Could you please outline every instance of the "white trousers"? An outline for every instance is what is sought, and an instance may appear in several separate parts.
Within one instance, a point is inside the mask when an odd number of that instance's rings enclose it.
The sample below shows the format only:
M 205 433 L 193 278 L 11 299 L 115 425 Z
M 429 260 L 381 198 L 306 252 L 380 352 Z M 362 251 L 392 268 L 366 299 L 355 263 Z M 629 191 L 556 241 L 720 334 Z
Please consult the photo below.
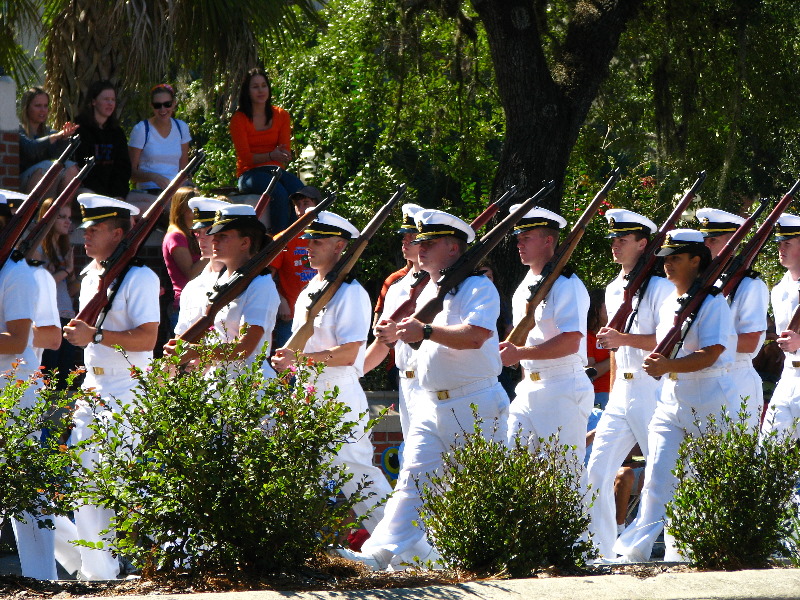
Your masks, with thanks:
M 428 481 L 428 474 L 441 469 L 443 453 L 450 451 L 454 444 L 463 442 L 463 433 L 473 433 L 474 420 L 471 405 L 477 405 L 477 414 L 483 421 L 481 428 L 484 435 L 503 443 L 506 439 L 506 426 L 509 402 L 507 395 L 499 383 L 471 395 L 440 401 L 434 400 L 426 393 L 422 392 L 414 397 L 414 416 L 411 420 L 405 448 L 405 457 L 393 494 L 387 502 L 384 517 L 361 548 L 363 553 L 372 553 L 386 549 L 406 561 L 412 561 L 415 556 L 426 557 L 431 549 L 419 520 L 420 496 L 415 483 L 415 478 L 423 485 Z M 498 428 L 493 432 L 496 423 Z
M 763 390 L 761 378 L 752 365 L 752 360 L 737 360 L 729 370 L 730 377 L 734 379 L 736 394 L 736 404 L 732 409 L 731 416 L 735 423 L 738 419 L 738 414 L 741 403 L 745 398 L 745 409 L 748 414 L 747 424 L 751 428 L 759 427 L 761 414 L 763 409 Z
M 665 377 L 658 404 L 649 428 L 647 463 L 638 516 L 616 541 L 613 551 L 633 561 L 639 562 L 648 561 L 655 541 L 663 528 L 666 515 L 666 504 L 672 499 L 678 479 L 672 472 L 677 463 L 679 447 L 688 432 L 699 433 L 694 420 L 699 420 L 701 430 L 707 424 L 709 415 L 714 415 L 721 426 L 720 414 L 726 410 L 730 413 L 737 404 L 738 398 L 732 378 L 723 372 L 706 377 L 681 379 L 674 381 Z
M 795 419 L 800 419 L 800 368 L 785 367 L 783 371 L 781 378 L 773 393 L 762 427 L 762 433 L 766 434 L 774 431 L 778 432 L 791 431 L 794 440 L 800 440 L 800 425 L 795 426 Z
M 655 412 L 661 382 L 640 371 L 633 372 L 632 378 L 625 379 L 621 370 L 615 381 L 605 410 L 598 423 L 588 465 L 588 481 L 595 499 L 589 510 L 590 521 L 589 530 L 602 557 L 612 558 L 616 556 L 612 549 L 617 537 L 616 509 L 614 487 L 616 475 L 623 461 L 634 446 L 638 443 L 645 458 L 648 452 L 648 426 Z
M 354 511 L 360 516 L 368 515 L 363 522 L 363 526 L 371 533 L 383 516 L 384 506 L 378 506 L 393 489 L 380 468 L 373 465 L 374 448 L 368 434 L 364 431 L 369 418 L 369 405 L 356 376 L 332 379 L 325 379 L 324 374 L 316 381 L 319 397 L 326 391 L 332 391 L 335 386 L 339 388 L 337 400 L 347 405 L 350 409 L 343 419 L 358 422 L 353 432 L 354 438 L 343 445 L 333 460 L 334 465 L 344 467 L 348 473 L 353 473 L 353 478 L 342 486 L 342 493 L 349 497 L 354 493 L 362 480 L 369 482 L 369 486 L 361 493 L 372 496 L 354 505 Z M 359 418 L 360 413 L 366 413 L 364 417 Z

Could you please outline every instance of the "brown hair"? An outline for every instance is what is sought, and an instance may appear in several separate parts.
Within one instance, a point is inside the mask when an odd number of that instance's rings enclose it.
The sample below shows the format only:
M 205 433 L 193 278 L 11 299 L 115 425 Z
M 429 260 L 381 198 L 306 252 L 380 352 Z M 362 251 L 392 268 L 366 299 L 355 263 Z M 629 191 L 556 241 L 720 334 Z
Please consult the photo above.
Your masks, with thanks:
M 53 272 L 66 267 L 68 255 L 73 251 L 68 235 L 58 233 L 53 225 L 48 231 L 42 242 L 42 247 L 44 254 L 48 261 L 49 270 Z M 54 198 L 48 198 L 43 201 L 38 217 L 41 220 L 54 201 Z M 67 204 L 61 208 L 66 208 L 71 210 L 69 204 Z
M 188 242 L 189 249 L 192 254 L 200 254 L 200 250 L 199 245 L 192 232 L 186 225 L 183 217 L 184 213 L 188 206 L 188 201 L 197 196 L 197 190 L 189 186 L 184 186 L 179 188 L 172 198 L 169 216 L 169 225 L 179 230 L 186 238 Z
M 46 95 L 49 103 L 50 97 L 48 93 L 43 89 L 39 87 L 32 87 L 24 92 L 20 101 L 21 108 L 20 121 L 23 128 L 29 137 L 41 137 L 48 133 L 48 128 L 46 123 L 39 124 L 37 131 L 31 131 L 31 127 L 28 116 L 28 109 L 35 98 L 40 95 Z

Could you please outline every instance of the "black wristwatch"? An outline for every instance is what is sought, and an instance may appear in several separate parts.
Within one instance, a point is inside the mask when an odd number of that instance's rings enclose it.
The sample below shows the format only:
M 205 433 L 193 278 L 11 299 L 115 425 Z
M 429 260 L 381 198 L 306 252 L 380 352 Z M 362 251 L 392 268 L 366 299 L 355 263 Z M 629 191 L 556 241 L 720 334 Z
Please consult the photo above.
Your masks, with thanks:
M 423 340 L 428 340 L 430 339 L 433 332 L 433 328 L 431 324 L 425 324 L 422 329 L 423 333 Z
M 93 337 L 93 342 L 97 344 L 100 344 L 104 338 L 104 334 L 102 330 L 98 328 L 95 333 Z

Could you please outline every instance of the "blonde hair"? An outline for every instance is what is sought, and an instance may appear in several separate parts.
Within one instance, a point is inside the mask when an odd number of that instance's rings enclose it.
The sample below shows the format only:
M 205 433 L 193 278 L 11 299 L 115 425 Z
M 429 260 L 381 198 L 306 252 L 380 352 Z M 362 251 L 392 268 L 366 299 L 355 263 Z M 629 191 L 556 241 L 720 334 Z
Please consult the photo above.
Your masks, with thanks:
M 50 97 L 48 93 L 43 89 L 39 87 L 34 87 L 25 91 L 22 96 L 20 102 L 21 111 L 20 114 L 20 122 L 28 137 L 41 137 L 48 133 L 49 130 L 46 123 L 40 124 L 36 131 L 31 131 L 31 126 L 28 115 L 28 109 L 35 98 L 40 95 L 46 95 L 49 103 Z

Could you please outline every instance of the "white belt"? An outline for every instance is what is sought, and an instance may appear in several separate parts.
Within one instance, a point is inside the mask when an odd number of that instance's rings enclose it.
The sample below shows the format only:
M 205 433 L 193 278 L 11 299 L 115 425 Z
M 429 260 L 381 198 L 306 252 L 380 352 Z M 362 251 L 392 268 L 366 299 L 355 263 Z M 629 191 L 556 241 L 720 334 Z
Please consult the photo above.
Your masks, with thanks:
M 442 401 L 454 399 L 471 395 L 475 393 L 492 387 L 498 384 L 497 378 L 488 378 L 453 389 L 436 391 L 422 390 L 430 399 L 435 400 Z
M 667 378 L 674 381 L 696 379 L 702 379 L 722 376 L 728 374 L 728 368 L 722 368 L 706 369 L 694 372 L 684 373 L 679 373 L 671 372 L 665 375 Z
M 524 379 L 527 379 L 536 382 L 557 377 L 562 375 L 576 373 L 585 373 L 585 368 L 581 365 L 563 365 L 543 368 L 534 370 L 526 371 Z
M 744 357 L 742 358 L 738 358 L 734 360 L 730 367 L 730 371 L 731 370 L 742 368 L 750 368 L 753 366 L 752 359 L 748 357 Z

